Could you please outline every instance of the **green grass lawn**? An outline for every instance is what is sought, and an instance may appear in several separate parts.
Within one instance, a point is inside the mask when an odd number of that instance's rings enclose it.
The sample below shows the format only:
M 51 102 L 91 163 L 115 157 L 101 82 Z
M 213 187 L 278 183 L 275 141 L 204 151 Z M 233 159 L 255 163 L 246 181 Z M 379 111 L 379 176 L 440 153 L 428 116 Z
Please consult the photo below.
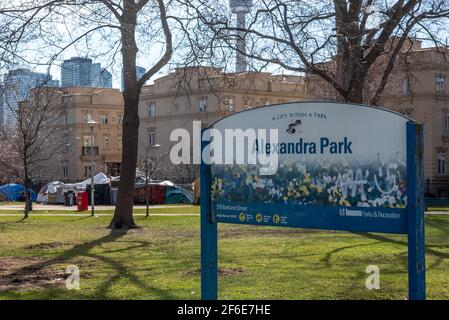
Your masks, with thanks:
M 199 206 L 187 205 L 179 205 L 179 208 L 172 208 L 178 205 L 167 205 L 167 209 L 162 206 L 158 206 L 154 208 L 150 207 L 150 214 L 200 214 Z M 30 213 L 30 217 L 34 214 L 57 214 L 59 215 L 64 214 L 68 214 L 72 215 L 75 214 L 80 214 L 80 216 L 87 215 L 92 212 L 89 210 L 81 212 L 70 210 L 35 210 Z M 113 214 L 114 210 L 107 210 L 102 208 L 102 206 L 96 206 L 95 212 L 99 214 Z M 23 211 L 2 209 L 0 212 L 0 216 L 3 214 L 23 214 Z M 134 213 L 139 214 L 146 214 L 146 208 L 140 208 L 134 209 Z
M 111 217 L 32 217 L 25 221 L 18 222 L 19 217 L 8 217 L 0 215 L 0 299 L 200 299 L 199 249 L 199 217 L 179 216 L 135 217 L 142 229 L 130 230 L 127 234 L 112 234 L 106 227 Z M 296 229 L 230 225 L 220 224 L 219 229 L 219 264 L 221 272 L 219 279 L 219 299 L 407 299 L 407 249 L 406 236 L 378 234 L 364 234 Z M 427 291 L 429 299 L 449 299 L 449 216 L 426 216 L 427 261 Z M 79 266 L 81 274 L 81 290 L 66 290 L 62 275 L 67 266 L 73 264 Z M 379 266 L 381 274 L 380 289 L 370 291 L 365 288 L 366 267 L 372 264 Z M 179 212 L 183 208 L 166 209 L 162 211 L 168 213 Z M 187 208 L 190 213 L 198 213 L 198 208 Z

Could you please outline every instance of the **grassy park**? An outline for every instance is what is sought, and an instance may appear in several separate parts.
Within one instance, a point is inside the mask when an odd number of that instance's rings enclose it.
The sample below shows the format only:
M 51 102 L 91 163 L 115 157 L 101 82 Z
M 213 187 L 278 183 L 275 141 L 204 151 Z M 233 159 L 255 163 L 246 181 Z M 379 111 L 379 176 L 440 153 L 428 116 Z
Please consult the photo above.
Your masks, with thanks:
M 200 299 L 199 249 L 199 207 L 181 207 L 152 209 L 152 214 L 160 214 L 146 218 L 141 215 L 136 216 L 137 223 L 143 228 L 121 233 L 112 233 L 106 227 L 111 217 L 103 215 L 96 217 L 68 214 L 58 211 L 47 211 L 45 216 L 32 216 L 27 220 L 11 215 L 20 211 L 0 211 L 0 299 Z M 379 234 L 359 234 L 327 231 L 230 225 L 221 224 L 219 228 L 219 299 L 407 299 L 407 251 L 406 236 Z M 449 215 L 428 215 L 426 219 L 427 263 L 427 293 L 429 299 L 449 299 Z M 365 287 L 366 267 L 372 264 L 379 266 L 381 274 L 380 290 L 369 291 Z M 67 290 L 65 286 L 65 268 L 70 265 L 77 265 L 80 269 L 80 290 Z

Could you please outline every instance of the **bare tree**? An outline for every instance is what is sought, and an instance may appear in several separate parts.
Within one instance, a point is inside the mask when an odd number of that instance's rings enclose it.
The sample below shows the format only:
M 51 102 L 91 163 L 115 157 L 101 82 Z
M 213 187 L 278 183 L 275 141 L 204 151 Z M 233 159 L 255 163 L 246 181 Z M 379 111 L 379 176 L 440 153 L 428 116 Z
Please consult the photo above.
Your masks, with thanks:
M 0 182 L 10 182 L 14 176 L 16 171 L 16 163 L 18 158 L 17 151 L 15 144 L 16 140 L 15 133 L 8 132 L 3 127 L 0 131 Z
M 426 40 L 438 47 L 447 43 L 448 33 L 449 2 L 445 0 L 320 0 L 268 0 L 254 1 L 254 7 L 248 15 L 246 27 L 237 27 L 228 6 L 227 1 L 197 0 L 177 0 L 187 10 L 198 17 L 198 23 L 191 26 L 196 30 L 189 39 L 196 48 L 195 57 L 207 61 L 213 59 L 218 63 L 226 58 L 226 48 L 244 55 L 250 59 L 253 66 L 274 65 L 290 71 L 308 74 L 317 77 L 330 85 L 336 93 L 335 99 L 357 103 L 366 103 L 377 104 L 399 55 L 408 49 L 415 39 Z M 367 94 L 366 90 L 369 80 L 369 74 L 381 60 L 382 68 L 376 67 L 376 72 L 380 77 L 372 94 Z M 244 39 L 247 47 L 241 47 Z
M 145 183 L 145 192 L 146 214 L 145 218 L 149 216 L 149 184 L 156 176 L 160 171 L 165 169 L 163 163 L 167 161 L 166 156 L 167 158 L 168 153 L 159 154 L 160 145 L 156 145 L 144 146 L 141 147 L 141 151 L 142 150 L 138 156 L 138 169 L 143 175 Z
M 18 0 L 14 1 L 2 1 L 0 5 L 0 30 L 5 31 L 0 38 L 2 42 L 0 54 L 3 60 L 12 63 L 21 62 L 43 64 L 50 66 L 65 52 L 71 48 L 96 57 L 103 56 L 113 65 L 116 55 L 121 54 L 124 82 L 124 111 L 122 140 L 123 148 L 118 199 L 115 212 L 110 224 L 110 228 L 131 228 L 136 227 L 133 217 L 133 192 L 136 173 L 139 123 L 138 110 L 139 99 L 142 86 L 164 67 L 172 57 L 173 49 L 172 33 L 167 14 L 170 0 L 72 0 L 39 0 L 33 1 Z M 138 80 L 136 73 L 136 62 L 139 54 L 144 56 L 152 63 L 147 72 Z M 47 61 L 41 58 L 47 56 Z
M 52 87 L 41 86 L 30 91 L 28 99 L 20 102 L 13 109 L 11 106 L 11 112 L 13 116 L 13 121 L 7 128 L 8 132 L 3 141 L 5 145 L 7 152 L 0 156 L 0 167 L 6 168 L 13 176 L 24 184 L 25 190 L 25 200 L 24 219 L 28 218 L 29 211 L 32 211 L 32 202 L 31 195 L 29 191 L 33 185 L 33 181 L 39 179 L 47 162 L 55 158 L 62 150 L 66 143 L 65 138 L 67 135 L 67 127 L 64 122 L 65 116 L 67 111 L 62 102 L 62 95 L 56 88 Z

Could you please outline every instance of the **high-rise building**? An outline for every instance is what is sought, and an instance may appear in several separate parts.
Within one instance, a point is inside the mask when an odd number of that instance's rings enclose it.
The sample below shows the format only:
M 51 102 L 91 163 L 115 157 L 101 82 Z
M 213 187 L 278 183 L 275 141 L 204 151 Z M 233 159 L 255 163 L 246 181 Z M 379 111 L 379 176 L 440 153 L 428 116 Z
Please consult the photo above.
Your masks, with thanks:
M 59 87 L 59 80 L 52 80 L 52 76 L 48 74 L 32 72 L 30 69 L 18 69 L 10 71 L 4 75 L 4 80 L 1 92 L 0 104 L 2 112 L 0 112 L 1 126 L 3 127 L 16 124 L 16 119 L 15 114 L 19 102 L 27 99 L 29 91 L 34 88 L 41 86 Z
M 92 59 L 77 57 L 72 57 L 72 58 L 63 62 L 61 66 L 61 87 L 99 87 L 112 88 L 112 74 L 102 67 L 100 63 L 93 63 Z
M 91 86 L 92 82 L 92 60 L 87 58 L 73 57 L 72 58 L 63 62 L 61 66 L 61 87 L 86 86 Z
M 92 65 L 92 86 L 95 87 L 112 88 L 112 74 L 107 70 L 103 68 L 101 68 L 101 64 L 99 63 L 95 63 L 93 64 Z
M 137 79 L 140 79 L 146 73 L 146 69 L 142 67 L 136 66 L 136 71 Z M 124 89 L 124 79 L 123 70 L 122 68 L 121 85 L 121 90 L 123 93 Z

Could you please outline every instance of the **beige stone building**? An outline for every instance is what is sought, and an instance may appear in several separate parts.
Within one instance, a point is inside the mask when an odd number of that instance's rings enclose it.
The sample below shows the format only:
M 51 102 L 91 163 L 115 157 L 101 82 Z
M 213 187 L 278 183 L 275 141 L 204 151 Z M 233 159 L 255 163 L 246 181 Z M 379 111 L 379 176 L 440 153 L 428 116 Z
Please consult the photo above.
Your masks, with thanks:
M 304 81 L 302 77 L 288 75 L 275 75 L 268 73 L 247 72 L 243 73 L 224 73 L 219 68 L 199 67 L 190 67 L 176 70 L 168 75 L 158 79 L 153 84 L 143 88 L 139 108 L 139 113 L 141 121 L 139 136 L 139 153 L 143 154 L 150 145 L 161 145 L 151 151 L 159 160 L 160 173 L 157 177 L 161 179 L 167 178 L 179 183 L 191 181 L 198 176 L 196 167 L 184 165 L 173 167 L 168 156 L 170 149 L 175 143 L 170 141 L 170 134 L 174 129 L 183 128 L 188 130 L 192 135 L 192 121 L 201 121 L 202 127 L 206 127 L 223 117 L 233 113 L 266 105 L 307 100 Z
M 90 176 L 91 168 L 94 173 L 103 172 L 110 175 L 119 175 L 122 152 L 122 135 L 123 101 L 121 92 L 117 89 L 84 87 L 71 87 L 69 88 L 58 88 L 58 92 L 62 97 L 61 101 L 68 112 L 63 122 L 67 129 L 62 152 L 52 159 L 43 171 L 42 178 L 46 180 L 58 180 L 66 182 L 72 182 L 84 180 Z
M 412 45 L 407 45 L 397 59 L 384 91 L 381 97 L 379 105 L 401 113 L 414 119 L 424 125 L 424 167 L 427 191 L 435 192 L 439 185 L 449 190 L 449 168 L 448 163 L 449 143 L 449 48 L 423 48 L 420 41 L 413 41 Z M 306 82 L 311 99 L 332 100 L 336 99 L 335 91 L 314 76 L 308 76 Z M 367 101 L 376 90 L 386 64 L 387 52 L 377 65 L 373 66 L 366 89 Z M 379 124 L 380 131 L 383 124 Z M 334 64 L 328 63 L 331 68 Z

